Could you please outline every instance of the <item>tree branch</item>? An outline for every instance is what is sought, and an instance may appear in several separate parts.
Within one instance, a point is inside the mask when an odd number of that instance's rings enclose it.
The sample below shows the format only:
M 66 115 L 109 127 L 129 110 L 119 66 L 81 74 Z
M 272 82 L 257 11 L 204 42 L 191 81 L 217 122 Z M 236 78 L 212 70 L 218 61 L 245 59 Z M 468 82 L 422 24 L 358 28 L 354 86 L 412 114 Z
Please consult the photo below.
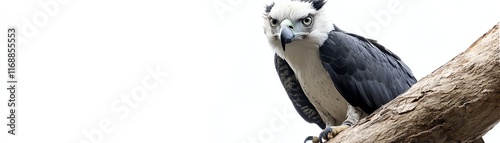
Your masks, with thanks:
M 392 101 L 382 107 L 371 115 L 363 119 L 356 125 L 349 129 L 342 132 L 328 143 L 338 142 L 359 143 L 372 142 L 470 142 L 481 137 L 496 125 L 500 120 L 500 22 L 475 42 L 465 51 L 454 58 L 450 61 L 419 81 L 406 92 Z

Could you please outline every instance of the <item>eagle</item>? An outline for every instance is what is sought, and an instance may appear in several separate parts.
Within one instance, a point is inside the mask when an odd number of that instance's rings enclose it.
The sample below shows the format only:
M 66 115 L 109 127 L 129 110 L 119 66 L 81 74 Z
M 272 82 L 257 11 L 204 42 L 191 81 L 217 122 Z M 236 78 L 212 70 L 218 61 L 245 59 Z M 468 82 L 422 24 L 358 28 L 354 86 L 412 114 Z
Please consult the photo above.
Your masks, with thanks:
M 307 136 L 305 141 L 321 142 L 331 139 L 337 134 L 354 125 L 362 118 L 372 113 L 380 107 L 404 92 L 417 82 L 410 68 L 395 54 L 383 46 L 375 40 L 341 30 L 332 21 L 324 7 L 326 0 L 284 0 L 286 1 L 274 2 L 265 6 L 265 11 L 263 15 L 264 23 L 264 33 L 268 40 L 270 47 L 275 51 L 274 60 L 275 67 L 282 84 L 299 115 L 307 122 L 317 124 L 323 131 L 317 136 Z

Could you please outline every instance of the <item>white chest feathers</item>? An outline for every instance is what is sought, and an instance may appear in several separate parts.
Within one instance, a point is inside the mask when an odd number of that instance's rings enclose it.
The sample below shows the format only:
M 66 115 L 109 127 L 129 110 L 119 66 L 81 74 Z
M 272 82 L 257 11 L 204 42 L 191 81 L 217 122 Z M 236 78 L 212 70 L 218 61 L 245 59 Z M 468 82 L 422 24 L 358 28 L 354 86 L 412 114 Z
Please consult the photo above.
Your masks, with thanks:
M 338 125 L 342 123 L 346 117 L 348 105 L 347 101 L 342 97 L 336 88 L 330 76 L 323 66 L 320 59 L 318 48 L 305 44 L 289 44 L 284 52 L 282 57 L 286 60 L 294 71 L 309 101 L 315 106 L 326 125 Z

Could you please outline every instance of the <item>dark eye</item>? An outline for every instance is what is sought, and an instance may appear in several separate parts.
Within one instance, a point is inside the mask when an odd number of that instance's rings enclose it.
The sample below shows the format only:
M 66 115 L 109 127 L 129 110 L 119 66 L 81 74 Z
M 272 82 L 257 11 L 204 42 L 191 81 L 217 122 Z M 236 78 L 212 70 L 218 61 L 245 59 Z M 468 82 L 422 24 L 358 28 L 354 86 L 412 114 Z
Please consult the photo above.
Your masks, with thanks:
M 271 17 L 270 22 L 271 26 L 276 26 L 278 24 L 278 20 L 276 19 L 272 19 Z
M 311 25 L 312 23 L 312 17 L 310 16 L 307 17 L 302 19 L 302 23 L 307 26 Z

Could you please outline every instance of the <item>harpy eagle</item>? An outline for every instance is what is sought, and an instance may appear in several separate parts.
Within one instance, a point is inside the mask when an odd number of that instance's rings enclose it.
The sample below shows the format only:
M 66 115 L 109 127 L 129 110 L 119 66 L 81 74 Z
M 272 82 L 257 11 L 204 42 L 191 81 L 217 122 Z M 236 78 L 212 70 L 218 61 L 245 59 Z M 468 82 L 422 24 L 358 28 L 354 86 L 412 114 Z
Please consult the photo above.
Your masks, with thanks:
M 275 52 L 275 66 L 281 81 L 296 110 L 307 122 L 316 124 L 323 130 L 318 137 L 308 136 L 305 141 L 322 142 L 329 139 L 344 130 L 357 123 L 359 119 L 369 114 L 407 90 L 417 81 L 408 66 L 396 55 L 374 40 L 340 30 L 329 18 L 327 11 L 323 7 L 326 2 L 325 0 L 291 0 L 287 1 L 275 2 L 265 7 L 264 20 L 264 32 L 270 45 Z

